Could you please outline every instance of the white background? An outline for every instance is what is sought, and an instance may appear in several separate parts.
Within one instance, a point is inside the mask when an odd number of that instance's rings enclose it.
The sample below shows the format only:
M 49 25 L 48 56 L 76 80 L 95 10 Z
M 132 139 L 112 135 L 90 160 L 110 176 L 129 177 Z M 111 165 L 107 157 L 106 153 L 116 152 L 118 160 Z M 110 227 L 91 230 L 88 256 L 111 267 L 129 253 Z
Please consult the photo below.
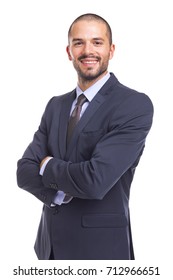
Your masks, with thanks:
M 0 206 L 1 220 L 0 245 L 1 255 L 6 264 L 37 261 L 33 248 L 41 212 L 42 204 L 33 196 L 17 187 L 16 178 L 16 169 L 17 161 L 22 155 L 38 126 L 45 107 L 48 101 L 52 96 L 62 94 L 72 90 L 76 86 L 77 76 L 66 54 L 67 36 L 68 29 L 73 20 L 82 13 L 91 12 L 101 15 L 110 23 L 113 33 L 113 39 L 116 46 L 115 56 L 110 63 L 109 70 L 113 72 L 122 83 L 139 91 L 147 93 L 154 103 L 155 111 L 153 126 L 147 140 L 145 151 L 136 172 L 135 178 L 132 185 L 130 203 L 132 228 L 136 259 L 144 264 L 168 264 L 173 251 L 172 240 L 173 235 L 172 224 L 172 146 L 173 142 L 172 131 L 172 104 L 171 99 L 173 92 L 172 79 L 173 71 L 172 67 L 173 59 L 172 52 L 173 48 L 172 31 L 173 26 L 171 1 L 137 0 L 129 0 L 95 1 L 91 0 L 81 1 L 75 0 L 71 1 L 45 0 L 21 0 L 9 1 L 1 0 L 0 5 L 0 101 L 1 139 L 1 201 Z

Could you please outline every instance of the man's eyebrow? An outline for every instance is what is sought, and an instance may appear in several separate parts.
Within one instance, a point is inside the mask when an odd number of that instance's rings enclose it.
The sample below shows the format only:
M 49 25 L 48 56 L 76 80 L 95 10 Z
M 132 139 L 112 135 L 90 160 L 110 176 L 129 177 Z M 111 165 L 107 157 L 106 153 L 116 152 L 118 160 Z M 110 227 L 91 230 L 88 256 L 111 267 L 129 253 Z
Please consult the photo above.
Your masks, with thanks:
M 93 40 L 97 40 L 104 41 L 104 39 L 100 37 L 96 37 L 94 38 L 93 39 Z
M 78 41 L 82 41 L 84 39 L 80 38 L 74 38 L 73 37 L 72 42 Z
M 85 39 L 79 38 L 74 38 L 73 37 L 72 42 L 80 41 L 83 41 Z M 100 37 L 95 37 L 91 39 L 94 40 L 104 41 L 104 39 Z

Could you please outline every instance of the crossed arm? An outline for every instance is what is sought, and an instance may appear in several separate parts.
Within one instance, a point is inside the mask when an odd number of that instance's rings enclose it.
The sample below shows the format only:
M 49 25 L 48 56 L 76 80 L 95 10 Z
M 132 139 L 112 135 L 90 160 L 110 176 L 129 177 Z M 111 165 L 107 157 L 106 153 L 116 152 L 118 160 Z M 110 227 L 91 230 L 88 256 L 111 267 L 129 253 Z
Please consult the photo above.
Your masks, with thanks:
M 152 122 L 153 109 L 151 103 L 147 101 L 142 108 L 132 113 L 120 127 L 116 128 L 113 121 L 107 134 L 105 134 L 97 144 L 91 156 L 90 160 L 78 162 L 65 161 L 59 158 L 53 158 L 48 162 L 44 171 L 43 176 L 39 175 L 40 168 L 44 163 L 45 160 L 50 156 L 46 147 L 47 139 L 44 129 L 44 117 L 43 119 L 40 128 L 35 135 L 34 139 L 25 152 L 23 158 L 18 163 L 17 177 L 19 186 L 33 194 L 44 203 L 50 206 L 55 195 L 60 190 L 74 197 L 77 197 L 83 199 L 102 199 L 105 195 L 127 170 L 133 166 L 139 158 L 142 152 L 145 142 L 146 137 L 150 129 Z

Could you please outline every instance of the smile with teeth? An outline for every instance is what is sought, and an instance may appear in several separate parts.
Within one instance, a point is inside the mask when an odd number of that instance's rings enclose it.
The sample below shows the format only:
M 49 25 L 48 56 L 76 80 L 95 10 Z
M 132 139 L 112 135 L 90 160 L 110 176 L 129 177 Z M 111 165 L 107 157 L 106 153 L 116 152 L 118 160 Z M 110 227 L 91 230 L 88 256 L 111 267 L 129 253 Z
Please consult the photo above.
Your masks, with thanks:
M 98 61 L 99 60 L 94 60 L 82 59 L 81 62 L 83 65 L 91 65 L 89 66 L 93 65 L 96 65 Z

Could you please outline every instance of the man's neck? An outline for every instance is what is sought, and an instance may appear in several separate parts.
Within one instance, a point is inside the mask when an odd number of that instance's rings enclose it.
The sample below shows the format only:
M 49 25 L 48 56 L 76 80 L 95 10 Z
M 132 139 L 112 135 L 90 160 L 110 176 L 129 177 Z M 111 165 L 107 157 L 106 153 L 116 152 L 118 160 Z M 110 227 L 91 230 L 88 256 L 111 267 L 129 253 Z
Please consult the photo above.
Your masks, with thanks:
M 105 71 L 105 72 L 100 75 L 100 76 L 95 79 L 91 80 L 85 80 L 80 77 L 78 77 L 78 84 L 81 90 L 84 91 L 90 87 L 99 80 L 105 76 L 108 72 L 109 71 Z

